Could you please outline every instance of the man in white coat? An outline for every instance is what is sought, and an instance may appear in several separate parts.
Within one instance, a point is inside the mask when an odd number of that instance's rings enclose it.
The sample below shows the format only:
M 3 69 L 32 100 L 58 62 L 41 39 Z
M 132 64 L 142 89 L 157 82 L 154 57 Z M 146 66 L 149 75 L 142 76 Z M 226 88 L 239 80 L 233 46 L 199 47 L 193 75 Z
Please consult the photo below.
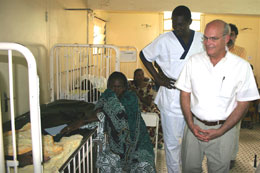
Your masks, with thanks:
M 168 172 L 171 173 L 181 172 L 180 166 L 181 162 L 180 155 L 181 142 L 185 125 L 185 121 L 180 106 L 180 91 L 175 88 L 174 84 L 186 62 L 192 54 L 203 51 L 202 39 L 203 35 L 190 29 L 189 27 L 192 21 L 189 8 L 182 6 L 177 6 L 172 13 L 172 25 L 174 30 L 163 34 L 158 37 L 151 43 L 144 48 L 140 53 L 140 57 L 144 65 L 153 77 L 155 81 L 160 87 L 156 97 L 155 102 L 160 110 L 161 116 L 161 120 L 165 145 L 166 159 Z M 159 66 L 163 72 L 163 76 L 155 70 L 155 66 L 151 63 L 155 61 Z

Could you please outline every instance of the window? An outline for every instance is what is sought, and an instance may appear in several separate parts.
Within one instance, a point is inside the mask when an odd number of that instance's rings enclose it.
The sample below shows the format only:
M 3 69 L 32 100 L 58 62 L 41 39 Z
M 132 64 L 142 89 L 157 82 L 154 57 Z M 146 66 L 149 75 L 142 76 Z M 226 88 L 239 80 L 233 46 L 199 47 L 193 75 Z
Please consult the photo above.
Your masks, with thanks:
M 94 36 L 93 43 L 96 44 L 105 44 L 105 28 L 106 22 L 100 19 L 96 18 L 94 18 Z
M 192 25 L 191 23 L 190 28 L 196 31 L 200 31 L 201 30 L 200 26 L 201 20 L 200 16 L 201 18 L 201 13 L 194 12 L 190 13 L 192 14 Z M 164 14 L 164 32 L 167 32 L 172 30 L 172 25 L 171 16 L 172 12 L 170 11 L 165 11 Z
M 106 44 L 106 34 L 105 36 L 106 30 L 106 22 L 103 20 L 99 18 L 95 17 L 94 20 L 94 31 L 93 40 L 93 44 Z M 95 54 L 100 53 L 97 48 L 94 48 L 93 53 Z

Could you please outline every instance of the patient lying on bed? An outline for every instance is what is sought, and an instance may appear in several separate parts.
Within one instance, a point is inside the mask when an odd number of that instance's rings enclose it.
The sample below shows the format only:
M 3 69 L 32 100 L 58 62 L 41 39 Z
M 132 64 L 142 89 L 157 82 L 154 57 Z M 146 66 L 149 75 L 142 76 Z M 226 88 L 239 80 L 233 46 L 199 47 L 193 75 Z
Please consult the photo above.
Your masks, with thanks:
M 84 79 L 81 83 L 81 90 L 87 90 L 88 92 L 88 97 L 86 101 L 89 102 L 96 102 L 98 99 L 101 93 L 98 89 L 94 87 L 94 86 L 91 82 L 90 80 L 86 79 Z
M 109 77 L 107 86 L 108 88 L 101 96 L 95 107 L 95 109 L 101 112 L 104 116 L 104 128 L 107 134 L 108 138 L 108 143 L 106 143 L 102 153 L 101 152 L 98 158 L 97 165 L 100 168 L 101 172 L 146 172 L 151 173 L 155 172 L 154 156 L 153 147 L 151 142 L 144 122 L 141 116 L 140 111 L 138 105 L 138 100 L 135 94 L 131 91 L 127 91 L 127 80 L 124 74 L 120 72 L 114 72 Z

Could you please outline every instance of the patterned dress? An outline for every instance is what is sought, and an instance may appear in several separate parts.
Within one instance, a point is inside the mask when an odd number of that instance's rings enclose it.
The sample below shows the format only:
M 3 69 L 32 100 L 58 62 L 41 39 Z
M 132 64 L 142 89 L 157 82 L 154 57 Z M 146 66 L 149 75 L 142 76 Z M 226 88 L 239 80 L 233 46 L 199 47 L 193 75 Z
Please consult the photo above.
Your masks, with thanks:
M 141 88 L 136 86 L 134 82 L 135 81 L 129 81 L 129 89 L 135 90 L 137 92 L 143 97 L 150 96 L 148 95 L 152 96 L 152 102 L 150 106 L 149 106 L 145 104 L 138 98 L 138 101 L 140 109 L 143 112 L 150 112 L 157 113 L 159 117 L 159 122 L 158 141 L 158 148 L 162 148 L 163 146 L 163 135 L 161 123 L 160 112 L 155 103 L 154 104 L 154 99 L 156 95 L 156 92 L 154 88 L 155 87 L 155 83 L 153 82 L 145 82 L 145 86 Z M 154 146 L 155 144 L 155 127 L 148 127 L 148 131 L 153 144 Z
M 125 172 L 130 173 L 155 173 L 154 154 L 152 144 L 149 137 L 145 124 L 141 116 L 140 109 L 139 111 L 137 96 L 133 92 L 129 91 L 124 92 L 122 98 L 118 99 L 115 93 L 112 90 L 108 89 L 101 95 L 96 105 L 95 109 L 102 109 L 98 116 L 100 120 L 99 126 L 99 130 L 106 132 L 107 134 L 108 142 L 104 142 L 102 139 L 104 145 L 103 150 L 98 157 L 97 165 L 100 169 L 100 172 L 109 173 Z M 98 136 L 102 138 L 103 132 Z

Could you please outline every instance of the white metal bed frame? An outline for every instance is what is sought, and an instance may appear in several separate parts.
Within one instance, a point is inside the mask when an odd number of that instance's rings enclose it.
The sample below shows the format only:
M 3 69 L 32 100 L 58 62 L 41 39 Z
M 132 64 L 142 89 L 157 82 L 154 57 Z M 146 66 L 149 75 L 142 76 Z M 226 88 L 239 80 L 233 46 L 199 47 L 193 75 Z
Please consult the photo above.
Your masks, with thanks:
M 80 173 L 85 173 L 85 172 L 89 173 L 93 173 L 94 169 L 93 147 L 93 142 L 95 142 L 93 138 L 93 137 L 96 133 L 96 131 L 92 130 L 94 131 L 90 134 L 89 138 L 87 138 L 83 145 L 80 145 L 76 151 L 75 149 L 75 151 L 67 161 L 67 162 L 62 165 L 62 166 L 59 170 L 60 173 L 68 172 L 68 173 L 72 172 L 73 173 L 79 172 Z
M 30 114 L 31 126 L 32 149 L 34 172 L 40 173 L 43 172 L 42 161 L 43 156 L 42 153 L 42 147 L 41 124 L 40 114 L 39 97 L 39 79 L 37 73 L 37 68 L 35 59 L 33 55 L 30 50 L 23 46 L 19 44 L 13 43 L 0 43 L 0 51 L 6 50 L 8 52 L 9 76 L 9 84 L 10 104 L 12 137 L 13 145 L 13 160 L 7 161 L 7 172 L 10 172 L 10 167 L 14 167 L 14 172 L 18 172 L 18 166 L 16 145 L 15 118 L 14 102 L 13 83 L 13 64 L 12 59 L 13 61 L 12 54 L 14 50 L 22 54 L 26 60 L 28 65 L 29 89 Z M 0 122 L 1 135 L 0 138 L 0 172 L 5 172 L 5 165 L 3 141 L 2 126 L 2 122 Z
M 82 86 L 82 79 L 89 79 L 90 75 L 96 77 L 101 77 L 107 79 L 112 72 L 120 70 L 120 64 L 119 57 L 120 53 L 118 47 L 111 45 L 87 44 L 82 45 L 78 44 L 57 44 L 52 47 L 50 57 L 50 81 L 51 101 L 62 99 L 84 100 L 84 101 L 89 102 L 91 101 L 87 100 L 88 96 L 84 95 L 82 88 L 88 88 L 91 86 Z M 84 172 L 91 173 L 94 171 L 93 146 L 93 142 L 97 142 L 98 146 L 97 149 L 101 150 L 100 142 L 93 139 L 97 132 L 97 129 L 83 145 L 82 145 L 73 153 L 71 158 L 61 167 L 60 172 Z M 93 86 L 97 89 L 101 89 L 96 86 Z M 76 92 L 76 98 L 75 96 L 73 92 Z M 98 168 L 96 172 L 99 172 Z
M 108 76 L 114 71 L 120 71 L 119 51 L 118 47 L 112 45 L 90 44 L 58 44 L 53 46 L 51 50 L 50 65 L 50 81 L 51 101 L 62 99 L 66 99 L 81 100 L 88 101 L 87 99 L 88 95 L 84 95 L 83 91 L 80 89 L 83 87 L 81 83 L 85 76 L 88 80 L 89 75 L 97 77 L 96 76 L 108 79 Z M 111 67 L 114 66 L 114 69 Z
M 133 78 L 134 71 L 138 68 L 138 62 L 137 57 L 139 56 L 138 53 L 138 49 L 136 47 L 132 46 L 118 46 L 118 47 L 120 51 L 120 63 L 121 67 L 120 71 L 124 73 L 127 77 L 129 80 Z M 129 69 L 129 62 L 132 68 L 133 67 L 135 69 Z M 136 64 L 135 66 L 131 64 Z

